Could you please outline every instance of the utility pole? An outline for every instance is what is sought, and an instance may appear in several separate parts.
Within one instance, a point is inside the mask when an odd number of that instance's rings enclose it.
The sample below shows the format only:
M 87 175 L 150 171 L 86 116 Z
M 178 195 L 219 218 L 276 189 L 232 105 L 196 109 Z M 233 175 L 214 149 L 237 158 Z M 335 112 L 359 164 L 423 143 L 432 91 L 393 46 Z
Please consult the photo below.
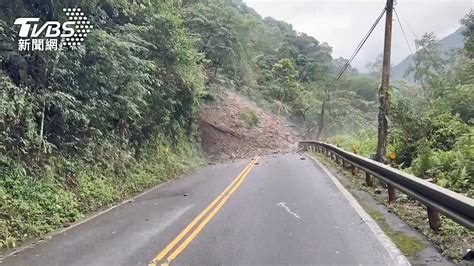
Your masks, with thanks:
M 383 163 L 386 162 L 387 143 L 388 131 L 388 120 L 387 120 L 389 109 L 389 88 L 390 68 L 391 46 L 392 25 L 393 3 L 394 0 L 387 0 L 386 9 L 385 37 L 384 42 L 383 68 L 382 71 L 382 82 L 379 94 L 380 106 L 379 104 L 378 125 L 378 138 L 376 160 Z M 388 184 L 388 202 L 390 203 L 396 200 L 396 189 L 392 185 Z
M 382 73 L 382 82 L 381 87 L 379 93 L 379 102 L 380 100 L 378 119 L 378 137 L 376 157 L 375 159 L 380 162 L 385 162 L 386 160 L 387 139 L 388 131 L 388 122 L 387 120 L 389 108 L 389 88 L 390 68 L 391 46 L 392 25 L 393 5 L 393 0 L 387 0 L 386 9 L 385 37 L 384 42 L 383 66 Z
M 317 135 L 317 139 L 318 141 L 321 140 L 322 132 L 323 134 L 324 124 L 324 118 L 325 114 L 326 104 L 328 104 L 329 98 L 329 90 L 328 87 L 325 91 L 322 105 L 321 109 L 321 113 L 318 130 Z

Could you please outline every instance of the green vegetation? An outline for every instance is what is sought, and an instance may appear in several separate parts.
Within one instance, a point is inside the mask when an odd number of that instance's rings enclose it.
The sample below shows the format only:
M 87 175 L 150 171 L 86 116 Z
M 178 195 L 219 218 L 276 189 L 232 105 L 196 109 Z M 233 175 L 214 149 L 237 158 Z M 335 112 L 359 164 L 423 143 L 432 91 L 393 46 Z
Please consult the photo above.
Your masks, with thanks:
M 253 127 L 257 126 L 260 122 L 260 118 L 259 117 L 253 110 L 247 108 L 240 110 L 240 117 L 249 127 Z
M 80 1 L 76 3 L 89 17 L 94 27 L 84 44 L 76 48 L 63 48 L 56 52 L 20 52 L 17 48 L 18 28 L 13 22 L 18 17 L 39 17 L 43 20 L 67 20 L 61 8 L 70 7 L 68 1 L 49 1 L 33 4 L 14 2 L 5 3 L 0 12 L 0 59 L 2 63 L 0 73 L 0 169 L 1 226 L 0 235 L 0 248 L 14 246 L 16 241 L 40 235 L 75 221 L 87 213 L 188 171 L 203 162 L 197 151 L 195 117 L 200 97 L 205 91 L 205 79 L 198 61 L 203 59 L 196 47 L 197 39 L 190 35 L 179 12 L 181 6 L 171 1 L 146 1 L 137 6 L 129 1 Z
M 373 209 L 366 210 L 370 216 L 374 219 L 385 233 L 396 245 L 404 255 L 411 257 L 415 257 L 424 247 L 422 243 L 419 240 L 412 236 L 407 235 L 392 228 L 388 225 L 385 219 L 381 213 Z

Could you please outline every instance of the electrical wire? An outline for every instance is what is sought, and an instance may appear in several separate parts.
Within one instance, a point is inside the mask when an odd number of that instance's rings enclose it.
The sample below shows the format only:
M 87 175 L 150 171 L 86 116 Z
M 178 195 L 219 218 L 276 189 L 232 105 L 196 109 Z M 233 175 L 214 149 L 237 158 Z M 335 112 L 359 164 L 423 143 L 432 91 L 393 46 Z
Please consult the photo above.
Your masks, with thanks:
M 320 120 L 320 130 L 318 134 L 318 138 L 322 130 L 324 122 L 324 108 L 327 102 L 329 113 L 330 111 L 329 103 L 330 99 L 330 91 L 350 65 L 353 60 L 359 52 L 373 31 L 380 21 L 382 17 L 385 13 L 387 8 L 387 6 L 385 6 L 367 33 L 360 42 L 353 53 L 350 58 L 340 69 L 335 79 L 331 82 L 329 86 L 327 87 L 326 88 L 323 100 L 321 115 Z
M 418 51 L 419 46 L 418 46 L 415 41 L 415 53 L 413 53 L 413 52 L 410 45 L 409 46 L 409 41 L 408 41 L 403 27 L 401 23 L 400 17 L 399 17 L 397 12 L 395 8 L 394 7 L 394 11 L 398 21 L 401 29 L 403 33 L 405 40 L 413 57 L 413 61 L 417 59 Z M 433 61 L 435 61 L 435 60 L 432 54 L 429 50 L 427 50 L 425 46 L 420 46 L 421 50 L 423 50 L 428 57 Z M 415 39 L 418 39 L 418 37 L 405 19 L 405 23 L 412 33 L 414 35 Z
M 412 34 L 415 38 L 416 39 L 418 39 L 418 37 L 416 33 L 414 31 L 410 26 L 408 22 L 404 19 L 404 21 L 406 25 Z M 397 17 L 398 19 L 398 14 Z
M 339 71 L 335 79 L 330 84 L 327 88 L 326 91 L 326 95 L 329 100 L 329 92 L 341 77 L 350 65 L 353 60 L 359 52 L 373 31 L 378 24 L 381 19 L 386 11 L 386 6 L 385 6 L 382 11 L 373 24 L 367 33 L 360 42 L 353 53 L 350 58 Z
M 414 54 L 410 44 L 409 43 L 409 42 L 404 29 L 401 23 L 401 21 L 395 8 L 394 7 L 394 12 L 396 16 L 397 20 L 403 34 L 404 38 L 409 50 L 412 55 Z M 416 36 L 414 33 L 414 32 L 412 33 Z

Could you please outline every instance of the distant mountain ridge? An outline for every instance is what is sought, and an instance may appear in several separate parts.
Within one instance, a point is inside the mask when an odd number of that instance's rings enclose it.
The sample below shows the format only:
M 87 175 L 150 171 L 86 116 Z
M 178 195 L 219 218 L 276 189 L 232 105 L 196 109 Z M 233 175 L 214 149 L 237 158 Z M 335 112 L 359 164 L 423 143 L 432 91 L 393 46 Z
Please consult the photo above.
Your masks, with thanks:
M 438 41 L 441 52 L 445 52 L 451 49 L 463 48 L 464 44 L 464 37 L 462 33 L 465 29 L 464 27 L 460 27 L 459 29 L 447 36 L 443 38 Z M 393 79 L 402 79 L 407 80 L 413 82 L 413 73 L 405 77 L 406 73 L 413 62 L 413 55 L 409 55 L 403 60 L 399 63 L 393 67 L 392 66 L 391 73 Z

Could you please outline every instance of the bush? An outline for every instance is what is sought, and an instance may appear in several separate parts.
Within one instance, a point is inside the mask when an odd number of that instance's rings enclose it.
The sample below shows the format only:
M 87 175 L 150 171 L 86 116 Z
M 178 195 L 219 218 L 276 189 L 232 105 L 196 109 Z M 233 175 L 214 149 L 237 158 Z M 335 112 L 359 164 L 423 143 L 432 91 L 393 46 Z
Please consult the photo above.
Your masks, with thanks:
M 395 110 L 396 119 L 394 119 L 394 127 L 391 128 L 389 152 L 393 152 L 397 154 L 396 164 L 420 178 L 431 179 L 434 183 L 460 193 L 470 196 L 474 195 L 474 152 L 474 129 L 463 123 L 458 116 L 453 116 L 444 112 L 427 111 L 427 117 L 423 118 L 404 106 L 397 106 L 401 109 Z M 370 159 L 375 152 L 377 141 L 376 132 L 364 131 L 356 134 L 339 135 L 329 138 L 329 141 L 349 151 L 355 152 Z
M 474 160 L 474 143 L 473 132 L 470 133 L 460 137 L 454 149 L 449 151 L 438 151 L 430 149 L 427 144 L 421 145 L 420 151 L 418 156 L 413 162 L 413 166 L 409 169 L 417 176 L 425 178 L 430 178 L 439 185 L 462 193 L 466 193 L 469 196 L 474 195 L 474 166 L 471 165 Z
M 253 127 L 257 126 L 260 122 L 260 119 L 258 115 L 252 110 L 248 108 L 245 108 L 240 111 L 240 117 L 249 127 Z
M 355 134 L 351 134 L 339 135 L 329 138 L 329 141 L 346 150 L 354 152 L 368 158 L 373 158 L 375 154 L 377 142 L 377 137 L 376 132 L 370 131 L 362 131 Z
M 122 195 L 119 195 L 114 187 L 113 180 L 104 178 L 99 176 L 88 175 L 82 171 L 77 178 L 78 185 L 76 193 L 78 200 L 80 203 L 80 212 L 87 212 L 95 210 L 112 202 L 118 199 Z
M 405 100 L 400 100 L 394 104 L 391 114 L 392 125 L 390 129 L 390 138 L 389 140 L 394 152 L 398 155 L 397 162 L 405 167 L 410 167 L 414 159 L 419 156 L 422 149 L 430 149 L 434 151 L 448 151 L 454 149 L 458 140 L 472 129 L 460 119 L 458 115 L 451 115 L 448 110 L 434 106 L 422 111 L 415 108 L 412 102 Z
M 43 180 L 39 181 L 27 175 L 25 170 L 13 163 L 10 165 L 3 165 L 1 168 L 3 174 L 0 180 L 0 196 L 2 203 L 0 206 L 0 222 L 4 226 L 0 233 L 0 238 L 4 247 L 8 246 L 13 247 L 16 241 L 44 234 L 64 225 L 74 221 L 82 216 L 78 208 L 79 202 L 73 193 L 55 181 Z

